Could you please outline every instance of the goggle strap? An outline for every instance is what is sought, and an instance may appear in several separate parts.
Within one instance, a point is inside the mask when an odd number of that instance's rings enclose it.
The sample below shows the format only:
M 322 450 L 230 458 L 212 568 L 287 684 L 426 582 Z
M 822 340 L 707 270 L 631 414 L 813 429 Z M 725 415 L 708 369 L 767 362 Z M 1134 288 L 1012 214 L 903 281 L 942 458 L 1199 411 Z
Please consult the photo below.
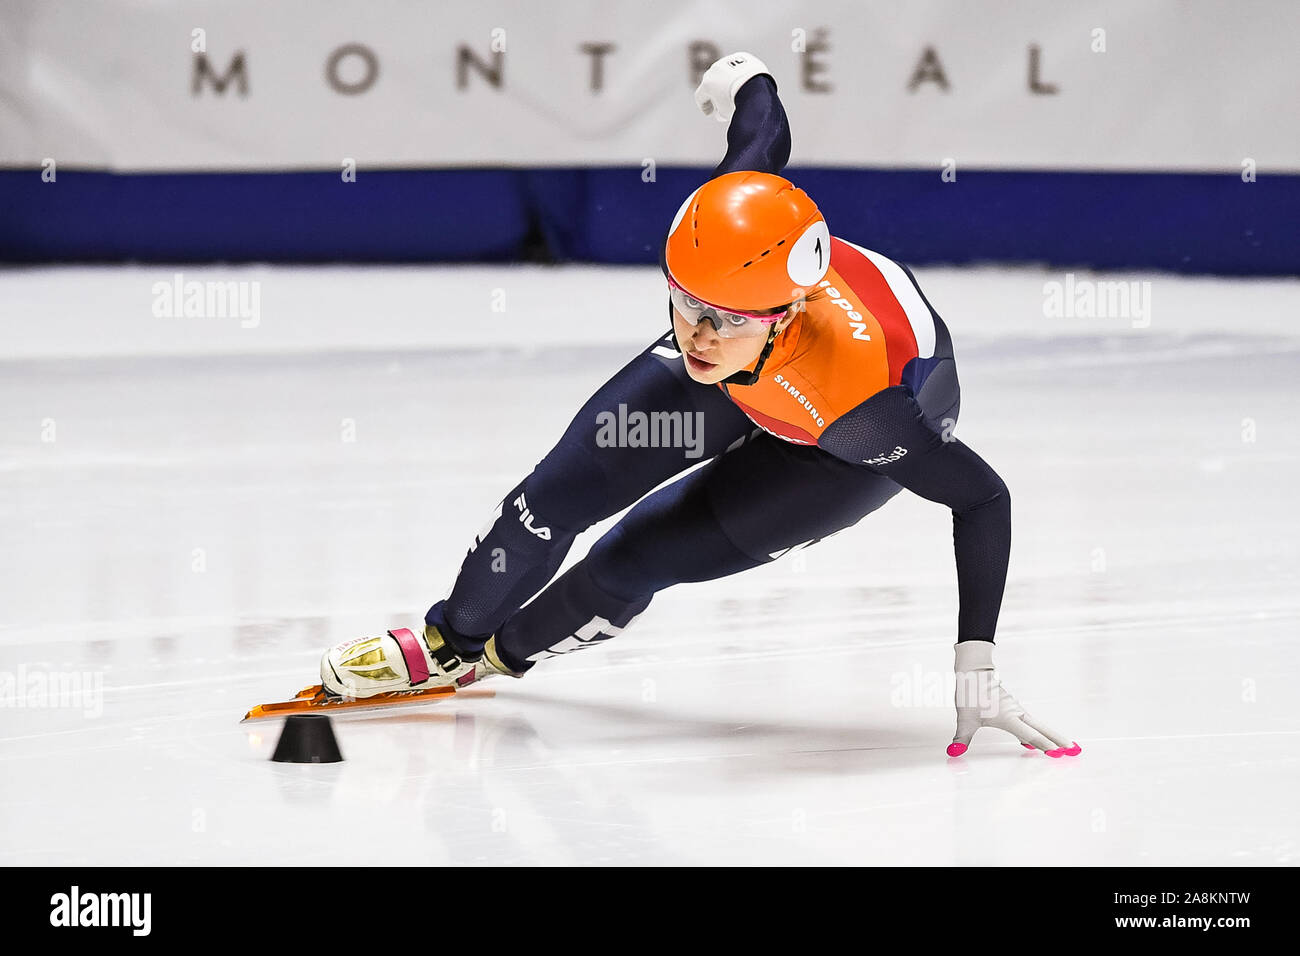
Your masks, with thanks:
M 677 338 L 674 322 L 674 306 L 670 295 L 668 306 L 669 330 L 668 337 L 673 348 L 680 353 L 681 351 Z

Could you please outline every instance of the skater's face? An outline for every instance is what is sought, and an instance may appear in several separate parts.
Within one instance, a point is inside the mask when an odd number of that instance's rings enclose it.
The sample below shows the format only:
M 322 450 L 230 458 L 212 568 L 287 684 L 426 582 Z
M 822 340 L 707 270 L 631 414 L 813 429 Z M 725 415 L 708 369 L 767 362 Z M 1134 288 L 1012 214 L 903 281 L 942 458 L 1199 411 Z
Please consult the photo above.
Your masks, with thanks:
M 691 326 L 674 307 L 673 323 L 677 341 L 682 351 L 687 372 L 693 380 L 705 384 L 715 384 L 751 365 L 760 355 L 767 341 L 766 337 L 721 338 L 710 322 L 703 321 Z M 773 326 L 778 335 L 791 322 L 798 312 L 792 308 L 789 313 Z M 769 313 L 783 311 L 773 308 Z

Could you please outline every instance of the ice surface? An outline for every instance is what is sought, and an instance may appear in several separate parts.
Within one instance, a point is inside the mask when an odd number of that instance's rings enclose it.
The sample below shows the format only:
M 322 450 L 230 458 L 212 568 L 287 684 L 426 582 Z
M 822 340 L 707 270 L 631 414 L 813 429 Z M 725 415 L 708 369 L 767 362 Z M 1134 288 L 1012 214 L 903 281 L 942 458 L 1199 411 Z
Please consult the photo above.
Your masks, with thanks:
M 1013 555 L 996 656 L 1006 686 L 1035 714 L 1081 742 L 1082 757 L 1051 760 L 986 729 L 963 759 L 945 757 L 954 719 L 947 688 L 957 603 L 948 513 L 907 494 L 845 533 L 744 576 L 664 592 L 630 631 L 602 647 L 541 664 L 521 682 L 499 678 L 458 699 L 385 715 L 335 717 L 344 764 L 296 767 L 269 762 L 280 724 L 238 724 L 245 709 L 312 684 L 322 649 L 344 638 L 415 622 L 447 588 L 471 538 L 501 496 L 547 449 L 584 398 L 662 327 L 664 307 L 655 270 L 479 267 L 422 269 L 151 268 L 24 270 L 0 274 L 0 863 L 454 863 L 1277 864 L 1298 862 L 1300 551 L 1295 499 L 1300 483 L 1300 283 L 1140 276 L 1103 277 L 1151 282 L 1151 320 L 1045 318 L 1043 285 L 1064 275 L 1031 270 L 918 270 L 918 279 L 953 331 L 964 392 L 959 435 L 1000 471 L 1013 493 Z M 260 321 L 154 317 L 150 288 L 173 275 L 261 282 Z M 85 674 L 90 694 L 42 702 L 33 682 Z

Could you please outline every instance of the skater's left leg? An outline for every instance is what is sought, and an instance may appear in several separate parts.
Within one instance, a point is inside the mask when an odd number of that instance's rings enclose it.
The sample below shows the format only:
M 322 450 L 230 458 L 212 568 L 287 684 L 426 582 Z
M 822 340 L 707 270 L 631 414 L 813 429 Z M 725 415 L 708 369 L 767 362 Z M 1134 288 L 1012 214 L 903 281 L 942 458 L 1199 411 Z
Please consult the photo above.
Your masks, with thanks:
M 520 673 L 534 661 L 592 645 L 616 635 L 647 607 L 654 593 L 677 583 L 713 580 L 769 562 L 793 547 L 810 544 L 857 522 L 902 490 L 894 481 L 811 447 L 796 446 L 762 433 L 639 503 L 591 548 L 591 553 L 505 622 L 492 644 L 494 652 L 507 669 Z

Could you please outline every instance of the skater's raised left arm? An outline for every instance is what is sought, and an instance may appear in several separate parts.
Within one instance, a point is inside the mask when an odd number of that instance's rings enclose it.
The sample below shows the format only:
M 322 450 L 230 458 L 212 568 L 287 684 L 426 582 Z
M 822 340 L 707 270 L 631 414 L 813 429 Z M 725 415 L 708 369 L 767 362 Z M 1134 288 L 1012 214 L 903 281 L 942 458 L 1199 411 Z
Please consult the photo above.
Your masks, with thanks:
M 764 63 L 752 54 L 740 52 L 718 59 L 705 73 L 695 95 L 696 103 L 704 113 L 728 124 L 727 134 L 728 150 L 713 172 L 713 177 L 736 171 L 749 170 L 776 174 L 782 171 L 789 160 L 791 141 L 788 119 L 777 93 L 777 82 Z

